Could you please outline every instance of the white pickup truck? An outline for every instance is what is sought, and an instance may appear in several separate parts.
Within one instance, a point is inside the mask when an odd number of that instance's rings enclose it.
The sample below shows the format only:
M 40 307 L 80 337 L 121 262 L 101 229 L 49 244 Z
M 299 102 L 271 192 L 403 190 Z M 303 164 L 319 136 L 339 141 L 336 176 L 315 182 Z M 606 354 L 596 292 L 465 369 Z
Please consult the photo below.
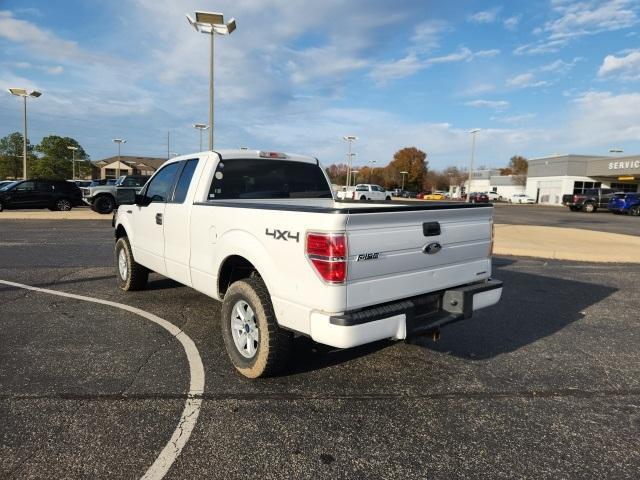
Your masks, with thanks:
M 330 182 L 317 159 L 298 155 L 244 150 L 221 150 L 177 157 L 166 163 L 146 184 L 132 205 L 121 205 L 114 215 L 116 264 L 119 286 L 124 290 L 144 289 L 150 270 L 162 274 L 222 302 L 221 329 L 228 355 L 239 372 L 251 378 L 275 374 L 286 365 L 295 333 L 308 336 L 317 342 L 342 349 L 384 339 L 404 339 L 417 335 L 437 333 L 443 325 L 471 317 L 474 311 L 499 302 L 503 284 L 491 278 L 492 206 L 487 204 L 437 203 L 407 205 L 386 203 L 338 202 L 333 197 Z
M 342 190 L 337 192 L 337 198 L 340 200 L 359 200 L 390 201 L 392 198 L 392 193 L 386 190 L 381 186 L 373 184 L 358 184 L 353 187 L 346 187 Z

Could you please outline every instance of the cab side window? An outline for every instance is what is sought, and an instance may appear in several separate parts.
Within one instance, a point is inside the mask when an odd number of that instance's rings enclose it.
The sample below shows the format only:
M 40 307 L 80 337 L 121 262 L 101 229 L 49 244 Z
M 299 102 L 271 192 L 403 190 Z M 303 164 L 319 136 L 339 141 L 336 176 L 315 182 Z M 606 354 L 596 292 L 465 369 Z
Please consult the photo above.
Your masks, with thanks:
M 166 202 L 170 194 L 171 189 L 173 185 L 176 174 L 178 172 L 180 164 L 179 162 L 175 162 L 164 167 L 157 173 L 148 186 L 145 193 L 146 200 L 149 202 Z
M 22 192 L 35 191 L 36 187 L 35 182 L 31 181 L 27 181 L 20 184 L 16 187 L 16 191 Z
M 193 159 L 186 162 L 182 171 L 174 192 L 173 202 L 178 203 L 182 203 L 185 201 L 188 190 L 196 168 L 198 163 L 198 159 Z

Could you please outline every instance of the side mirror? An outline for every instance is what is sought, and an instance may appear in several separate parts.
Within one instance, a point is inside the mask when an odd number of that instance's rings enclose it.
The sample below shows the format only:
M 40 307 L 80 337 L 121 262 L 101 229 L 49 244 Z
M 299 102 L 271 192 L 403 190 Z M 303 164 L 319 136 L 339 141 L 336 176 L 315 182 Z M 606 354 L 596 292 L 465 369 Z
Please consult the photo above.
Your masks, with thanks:
M 148 206 L 150 202 L 148 200 L 145 195 L 140 194 L 136 193 L 138 194 L 135 194 L 135 198 L 134 203 L 139 206 Z

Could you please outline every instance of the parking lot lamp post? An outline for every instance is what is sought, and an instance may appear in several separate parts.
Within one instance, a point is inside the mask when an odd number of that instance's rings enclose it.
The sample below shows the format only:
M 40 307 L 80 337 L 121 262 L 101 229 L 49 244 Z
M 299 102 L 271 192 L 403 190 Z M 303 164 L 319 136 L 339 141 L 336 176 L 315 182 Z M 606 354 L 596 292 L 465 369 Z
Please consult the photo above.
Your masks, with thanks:
M 468 185 L 467 198 L 467 202 L 471 201 L 470 195 L 471 191 L 471 183 L 473 176 L 475 149 L 476 136 L 477 132 L 482 131 L 478 127 L 469 131 L 472 137 L 472 143 L 470 159 L 468 177 Z
M 26 180 L 27 178 L 27 97 L 37 98 L 42 95 L 40 91 L 28 91 L 27 89 L 21 88 L 12 87 L 7 90 L 13 95 L 18 96 L 23 98 L 24 114 L 24 123 L 23 146 L 23 179 Z
M 67 150 L 68 149 L 72 151 L 72 180 L 75 180 L 75 151 L 79 150 L 78 149 L 78 147 L 72 146 L 67 146 Z
M 355 187 L 356 183 L 357 174 L 360 172 L 357 170 L 352 170 L 351 173 L 353 179 L 353 183 Z
M 410 172 L 404 171 L 400 171 L 400 173 L 402 176 L 401 192 L 402 191 L 404 191 L 404 185 L 405 175 L 406 175 Z
M 223 13 L 211 12 L 195 11 L 195 20 L 188 15 L 186 15 L 189 23 L 196 31 L 205 34 L 210 35 L 210 58 L 209 99 L 210 103 L 209 118 L 209 139 L 208 146 L 209 150 L 213 150 L 214 142 L 214 39 L 216 34 L 223 35 L 230 35 L 236 28 L 236 21 L 233 17 L 229 22 L 225 23 Z
M 343 136 L 343 140 L 347 141 L 349 145 L 348 147 L 347 162 L 347 187 L 351 186 L 350 185 L 352 158 L 355 154 L 352 153 L 352 142 L 358 139 L 353 135 L 347 135 Z
M 200 142 L 199 150 L 201 153 L 202 149 L 203 131 L 203 130 L 207 130 L 209 127 L 209 125 L 201 123 L 197 123 L 192 125 L 195 129 L 199 130 L 200 134 Z
M 120 166 L 121 148 L 121 144 L 126 143 L 126 139 L 117 138 L 112 140 L 115 144 L 116 142 L 118 146 L 118 161 L 116 171 L 116 181 L 120 176 Z

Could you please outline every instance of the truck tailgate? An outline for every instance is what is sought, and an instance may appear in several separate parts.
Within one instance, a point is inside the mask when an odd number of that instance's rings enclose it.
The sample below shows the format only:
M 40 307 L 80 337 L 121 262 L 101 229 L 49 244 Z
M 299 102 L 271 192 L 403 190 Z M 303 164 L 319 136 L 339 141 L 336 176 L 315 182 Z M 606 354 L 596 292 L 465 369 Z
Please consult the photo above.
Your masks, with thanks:
M 468 206 L 463 204 L 458 208 L 448 204 L 447 209 L 403 210 L 394 208 L 377 211 L 365 209 L 361 212 L 351 210 L 347 222 L 348 267 L 347 280 L 347 310 L 378 304 L 478 281 L 489 278 L 491 273 L 490 249 L 493 206 Z M 436 248 L 426 249 L 432 243 L 440 243 L 441 249 Z M 441 231 L 437 235 L 438 225 Z

